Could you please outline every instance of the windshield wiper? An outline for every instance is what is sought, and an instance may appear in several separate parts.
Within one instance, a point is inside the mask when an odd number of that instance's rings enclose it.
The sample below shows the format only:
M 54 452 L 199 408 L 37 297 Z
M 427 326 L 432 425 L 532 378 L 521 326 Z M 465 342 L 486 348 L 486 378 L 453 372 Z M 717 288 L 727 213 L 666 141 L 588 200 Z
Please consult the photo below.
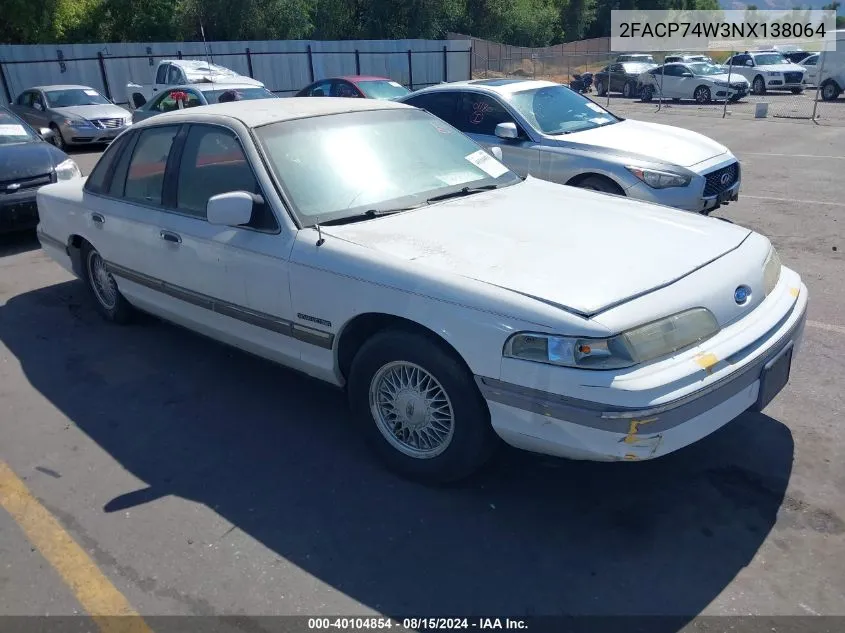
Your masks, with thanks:
M 500 186 L 497 184 L 491 184 L 475 187 L 464 187 L 456 191 L 438 195 L 427 199 L 426 203 L 430 203 L 447 199 L 469 195 L 483 191 L 496 189 Z
M 415 208 L 414 206 L 410 207 L 380 210 L 374 209 L 369 209 L 365 212 L 348 216 L 333 219 L 318 223 L 322 226 L 338 225 L 372 219 L 378 217 L 382 217 L 390 215 Z

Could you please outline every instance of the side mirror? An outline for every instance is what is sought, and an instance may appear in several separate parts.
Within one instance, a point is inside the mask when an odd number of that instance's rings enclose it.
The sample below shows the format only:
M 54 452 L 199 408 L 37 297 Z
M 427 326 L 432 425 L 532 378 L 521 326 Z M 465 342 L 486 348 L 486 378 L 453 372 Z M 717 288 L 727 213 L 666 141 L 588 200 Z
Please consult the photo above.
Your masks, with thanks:
M 690 72 L 683 72 L 681 76 L 687 78 L 695 76 Z
M 46 141 L 52 141 L 54 137 L 54 133 L 51 129 L 47 128 L 40 128 L 38 131 L 39 136 Z
M 33 104 L 33 108 L 40 111 L 43 110 L 43 107 L 40 102 L 34 102 Z
M 207 204 L 207 219 L 210 224 L 226 226 L 238 226 L 246 224 L 251 220 L 253 211 L 257 196 L 244 191 L 235 191 L 216 195 L 210 198 Z
M 494 146 L 490 149 L 492 154 L 497 160 L 502 161 L 503 159 L 503 155 L 502 150 L 499 146 Z
M 519 136 L 518 130 L 515 123 L 511 122 L 498 123 L 495 129 L 495 135 L 500 138 L 505 139 L 517 139 Z

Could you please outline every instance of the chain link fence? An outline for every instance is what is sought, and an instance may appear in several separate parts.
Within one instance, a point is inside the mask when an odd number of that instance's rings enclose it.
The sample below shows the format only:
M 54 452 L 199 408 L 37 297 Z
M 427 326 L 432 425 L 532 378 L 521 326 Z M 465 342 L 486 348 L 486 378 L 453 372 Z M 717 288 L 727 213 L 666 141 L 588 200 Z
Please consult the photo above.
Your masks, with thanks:
M 688 114 L 718 118 L 731 117 L 746 118 L 795 119 L 845 125 L 845 94 L 832 101 L 823 101 L 816 77 L 823 76 L 824 55 L 818 67 L 808 67 L 798 88 L 769 83 L 794 79 L 794 77 L 770 77 L 767 72 L 748 67 L 723 64 L 736 55 L 743 55 L 746 51 L 726 51 L 705 53 L 723 70 L 731 87 L 747 82 L 747 93 L 736 99 L 726 99 L 728 95 L 709 82 L 696 82 L 696 77 L 670 77 L 665 75 L 663 63 L 668 54 L 664 52 L 645 53 L 573 52 L 508 48 L 509 56 L 498 56 L 494 47 L 480 50 L 474 46 L 472 65 L 474 78 L 516 77 L 547 80 L 573 87 L 572 82 L 585 73 L 592 73 L 593 84 L 585 95 L 603 106 L 624 116 L 633 116 L 638 112 L 670 114 Z M 651 66 L 639 65 L 638 61 L 620 61 L 632 56 L 651 55 Z M 759 91 L 761 80 L 768 83 L 764 91 Z M 647 73 L 657 64 L 657 72 Z

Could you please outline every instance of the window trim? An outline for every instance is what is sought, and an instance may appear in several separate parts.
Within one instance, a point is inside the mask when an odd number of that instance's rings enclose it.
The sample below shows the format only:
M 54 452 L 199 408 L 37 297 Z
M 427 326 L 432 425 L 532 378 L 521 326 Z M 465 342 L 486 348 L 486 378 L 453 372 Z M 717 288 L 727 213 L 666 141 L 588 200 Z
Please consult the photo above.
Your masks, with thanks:
M 135 138 L 133 139 L 132 148 L 127 167 L 127 173 L 126 178 L 124 178 L 122 194 L 117 197 L 109 195 L 110 199 L 117 200 L 123 203 L 139 206 L 158 211 L 164 211 L 165 195 L 165 185 L 167 177 L 167 171 L 180 131 L 184 124 L 174 123 L 166 123 L 159 125 L 145 127 L 136 132 Z M 177 127 L 178 129 L 171 145 L 170 151 L 166 165 L 162 184 L 161 203 L 155 204 L 150 202 L 126 198 L 125 191 L 129 169 L 131 169 L 134 154 L 144 133 L 153 130 L 161 129 L 168 127 Z
M 113 152 L 117 152 L 106 170 L 102 187 L 104 192 L 109 192 L 116 168 L 127 147 L 133 147 L 134 136 L 137 136 L 134 130 L 129 130 L 124 134 L 119 135 L 106 149 L 89 175 L 83 188 L 84 192 L 88 194 L 99 195 L 103 195 L 103 192 L 99 192 L 94 190 L 89 187 L 91 181 L 90 177 L 94 174 L 101 161 Z
M 247 226 L 237 226 L 232 228 L 267 234 L 281 234 L 281 223 L 272 205 L 269 201 L 244 146 L 243 140 L 235 130 L 225 124 L 213 122 L 192 122 L 184 124 L 174 140 L 174 144 L 166 168 L 162 199 L 165 200 L 165 194 L 172 195 L 172 199 L 168 199 L 169 204 L 158 209 L 160 211 L 208 223 L 207 217 L 201 217 L 178 209 L 178 184 L 179 168 L 182 162 L 187 137 L 192 127 L 216 127 L 232 134 L 238 143 L 263 199 L 275 224 L 275 229 L 263 229 Z

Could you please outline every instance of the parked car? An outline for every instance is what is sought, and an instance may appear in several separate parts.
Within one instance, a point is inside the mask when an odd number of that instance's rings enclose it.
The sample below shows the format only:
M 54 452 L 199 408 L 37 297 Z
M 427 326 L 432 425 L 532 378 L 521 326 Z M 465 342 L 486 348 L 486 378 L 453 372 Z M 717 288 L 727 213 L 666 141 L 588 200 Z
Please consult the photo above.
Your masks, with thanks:
M 657 66 L 655 63 L 634 62 L 618 62 L 605 67 L 594 75 L 594 85 L 598 96 L 605 96 L 610 92 L 622 93 L 624 98 L 633 98 L 637 96 L 638 79 L 641 74 Z
M 178 86 L 162 91 L 159 95 L 132 112 L 133 122 L 138 122 L 159 114 L 170 111 L 222 102 L 260 99 L 279 98 L 264 87 L 249 84 L 233 83 L 209 83 Z
M 667 55 L 664 59 L 664 64 L 673 63 L 684 63 L 703 62 L 715 65 L 719 65 L 711 57 L 703 54 L 683 53 L 676 53 L 678 54 Z
M 788 90 L 795 94 L 800 94 L 804 88 L 804 68 L 789 61 L 780 52 L 758 52 L 754 51 L 732 56 L 726 61 L 726 65 L 731 66 L 731 74 L 741 75 L 747 79 L 751 86 L 751 93 L 757 95 L 763 95 L 769 90 Z
M 765 50 L 775 51 L 780 53 L 789 61 L 793 63 L 800 64 L 801 60 L 805 59 L 810 53 L 795 45 L 785 44 L 787 45 L 775 45 L 770 48 Z
M 335 97 L 385 99 L 397 99 L 412 92 L 397 82 L 385 77 L 356 75 L 322 79 L 314 82 L 298 92 L 295 96 L 300 97 Z
M 676 100 L 694 100 L 698 103 L 705 104 L 714 101 L 737 101 L 749 93 L 749 84 L 746 78 L 740 75 L 729 76 L 721 67 L 703 62 L 692 62 L 688 63 L 668 63 L 650 70 L 640 75 L 638 82 L 641 99 L 647 102 L 656 97 L 670 98 Z
M 836 100 L 845 90 L 845 30 L 836 30 L 835 34 L 836 42 L 836 50 L 821 51 L 818 64 L 819 70 L 818 78 L 822 100 L 827 101 Z
M 48 141 L 52 133 L 47 127 L 37 131 L 7 108 L 0 106 L 0 234 L 36 228 L 38 222 L 36 191 L 43 185 L 63 180 L 80 177 L 81 173 L 76 163 L 63 152 Z
M 159 62 L 153 71 L 150 84 L 139 84 L 131 82 L 127 84 L 127 99 L 130 109 L 135 109 L 140 107 L 163 91 L 173 87 L 194 84 L 200 85 L 210 83 L 236 83 L 259 87 L 265 87 L 263 83 L 250 77 L 242 75 L 228 68 L 202 60 L 167 59 Z
M 620 118 L 591 100 L 561 85 L 547 81 L 512 79 L 489 79 L 438 85 L 424 88 L 405 98 L 402 102 L 427 110 L 463 132 L 485 147 L 500 147 L 505 165 L 523 176 L 529 175 L 558 183 L 659 203 L 690 211 L 708 213 L 723 204 L 738 199 L 742 173 L 738 161 L 726 147 L 702 135 L 677 127 Z
M 804 82 L 805 86 L 815 87 L 818 86 L 818 73 L 819 69 L 818 65 L 819 57 L 819 53 L 812 53 L 797 63 L 805 69 Z
M 39 191 L 39 238 L 47 254 L 86 282 L 97 309 L 107 321 L 126 323 L 137 308 L 344 388 L 359 428 L 376 452 L 395 472 L 425 482 L 452 481 L 475 472 L 492 454 L 499 439 L 525 450 L 590 460 L 640 460 L 661 456 L 701 439 L 749 409 L 760 410 L 785 386 L 806 319 L 807 290 L 798 274 L 782 265 L 768 238 L 740 226 L 667 208 L 518 176 L 465 135 L 428 113 L 389 100 L 293 99 L 214 105 L 164 114 L 134 125 L 105 152 L 85 182 L 52 184 Z
M 620 63 L 623 62 L 654 63 L 656 62 L 651 54 L 640 53 L 631 53 L 627 54 L 621 54 L 617 56 L 615 61 Z
M 116 105 L 96 90 L 88 86 L 78 85 L 51 85 L 34 87 L 22 92 L 11 106 L 13 111 L 35 128 L 49 128 L 53 133 L 52 139 L 55 145 L 61 149 L 65 149 L 69 146 L 98 144 L 110 142 L 132 122 L 131 115 L 126 109 Z

